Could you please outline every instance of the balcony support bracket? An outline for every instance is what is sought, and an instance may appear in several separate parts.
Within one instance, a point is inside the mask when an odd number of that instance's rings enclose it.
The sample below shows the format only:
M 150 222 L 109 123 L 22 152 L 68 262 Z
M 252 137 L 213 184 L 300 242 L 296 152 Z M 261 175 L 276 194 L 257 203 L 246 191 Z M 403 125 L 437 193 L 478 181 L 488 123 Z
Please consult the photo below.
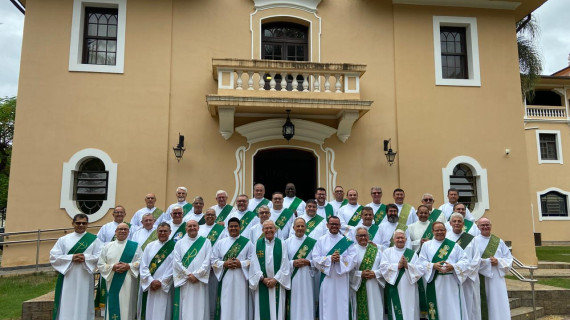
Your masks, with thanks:
M 341 142 L 345 143 L 348 138 L 350 137 L 352 128 L 354 123 L 359 117 L 359 112 L 355 110 L 343 110 L 340 119 L 338 126 L 337 133 L 338 138 Z
M 233 135 L 234 131 L 234 121 L 235 107 L 218 107 L 219 121 L 219 131 L 226 141 Z

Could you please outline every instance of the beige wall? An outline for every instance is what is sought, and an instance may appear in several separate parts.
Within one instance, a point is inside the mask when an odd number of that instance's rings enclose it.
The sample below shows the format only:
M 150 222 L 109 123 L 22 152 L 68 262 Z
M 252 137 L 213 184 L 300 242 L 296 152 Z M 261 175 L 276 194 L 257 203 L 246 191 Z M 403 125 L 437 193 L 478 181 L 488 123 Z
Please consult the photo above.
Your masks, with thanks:
M 8 231 L 68 226 L 70 218 L 59 206 L 62 163 L 79 150 L 90 147 L 104 150 L 118 166 L 117 202 L 126 205 L 129 218 L 142 205 L 145 192 L 156 192 L 161 209 L 174 201 L 175 188 L 180 185 L 189 186 L 189 197 L 202 194 L 207 206 L 213 205 L 216 189 L 226 189 L 231 196 L 235 191 L 236 149 L 247 146 L 245 138 L 236 133 L 227 141 L 218 133 L 218 119 L 210 116 L 204 96 L 216 92 L 217 84 L 212 75 L 212 58 L 250 59 L 251 53 L 250 15 L 254 9 L 251 0 L 197 1 L 134 1 L 128 3 L 125 74 L 76 73 L 67 71 L 72 1 L 29 1 L 26 19 L 9 208 Z M 360 190 L 360 203 L 369 203 L 369 186 L 379 185 L 384 188 L 384 203 L 390 203 L 393 188 L 402 187 L 407 191 L 407 200 L 416 207 L 424 191 L 434 193 L 438 205 L 444 202 L 441 170 L 453 158 L 460 155 L 472 156 L 489 172 L 490 210 L 485 214 L 494 221 L 494 231 L 504 239 L 513 241 L 514 255 L 529 263 L 535 262 L 529 201 L 521 201 L 520 194 L 528 194 L 527 153 L 522 127 L 514 19 L 508 11 L 442 8 L 419 6 L 393 6 L 391 1 L 362 1 L 334 0 L 320 3 L 317 15 L 322 19 L 321 42 L 321 61 L 366 64 L 366 72 L 361 79 L 361 99 L 374 101 L 372 109 L 356 122 L 349 139 L 343 144 L 333 134 L 321 147 L 333 149 L 335 156 L 336 184 Z M 432 23 L 432 15 L 476 16 L 478 23 L 482 87 L 457 87 L 435 86 Z M 35 247 L 29 246 L 5 250 L 2 266 L 32 263 Z M 280 140 L 254 144 L 246 153 L 245 190 L 249 195 L 251 188 L 251 156 L 255 150 L 284 142 Z M 320 146 L 293 139 L 289 145 L 312 149 L 319 156 L 320 184 L 325 183 L 324 154 Z M 382 140 L 390 138 L 398 154 L 394 166 L 389 166 L 382 150 Z M 179 132 L 185 135 L 187 152 L 178 164 L 170 150 L 177 142 Z M 47 262 L 47 251 L 51 245 L 42 246 L 41 262 Z M 110 213 L 96 224 L 111 221 Z M 510 227 L 513 220 L 520 222 L 517 229 Z M 506 147 L 513 151 L 508 157 L 503 153 Z

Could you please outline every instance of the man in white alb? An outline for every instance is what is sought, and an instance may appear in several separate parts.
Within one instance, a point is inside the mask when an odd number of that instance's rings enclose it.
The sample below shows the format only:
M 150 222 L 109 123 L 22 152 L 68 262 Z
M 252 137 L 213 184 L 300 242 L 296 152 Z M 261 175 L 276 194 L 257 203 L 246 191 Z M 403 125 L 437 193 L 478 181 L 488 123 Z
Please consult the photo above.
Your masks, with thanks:
M 304 214 L 298 218 L 303 218 L 306 223 L 306 234 L 315 240 L 318 239 L 325 234 L 329 232 L 326 226 L 326 219 L 323 217 L 317 214 L 317 201 L 311 199 L 306 201 L 305 214 Z M 291 237 L 296 234 L 296 230 L 292 227 L 288 237 Z
M 150 193 L 145 196 L 145 202 L 146 206 L 136 212 L 133 216 L 131 220 L 131 226 L 142 227 L 142 218 L 146 213 L 151 213 L 154 219 L 152 220 L 156 221 L 164 212 L 160 209 L 155 207 L 156 197 L 154 193 Z
M 187 195 L 187 188 L 181 186 L 176 189 L 176 194 L 177 202 L 170 205 L 164 213 L 156 220 L 155 225 L 157 225 L 164 221 L 168 222 L 172 220 L 171 210 L 176 206 L 183 208 L 183 212 L 187 213 L 192 211 L 192 205 L 186 201 Z
M 380 235 L 380 244 L 385 247 L 389 247 L 393 246 L 393 240 L 391 235 L 393 235 L 395 230 L 398 229 L 403 230 L 406 234 L 406 243 L 405 247 L 411 249 L 412 247 L 409 235 L 409 231 L 405 223 L 399 220 L 398 214 L 397 210 L 399 210 L 395 204 L 389 204 L 386 206 L 387 210 L 386 217 L 383 221 L 379 226 L 378 232 Z
M 259 219 L 255 212 L 249 211 L 247 209 L 249 200 L 247 195 L 242 194 L 237 197 L 236 202 L 236 210 L 230 213 L 226 221 L 233 217 L 240 219 L 240 235 L 241 235 L 249 239 L 251 227 L 259 223 Z
M 333 215 L 336 215 L 336 211 L 332 204 L 326 201 L 326 199 L 327 193 L 325 188 L 319 187 L 318 189 L 317 187 L 315 194 L 315 198 L 317 205 L 317 214 L 324 218 L 325 218 L 325 224 L 327 218 Z
M 447 219 L 448 221 L 453 211 L 454 213 L 453 206 L 458 203 L 459 197 L 459 192 L 458 190 L 454 188 L 449 188 L 447 194 L 448 202 L 440 206 L 439 209 L 440 210 L 444 213 L 446 221 Z M 467 207 L 466 210 L 465 219 L 472 221 L 476 220 L 475 219 L 471 214 Z
M 285 189 L 285 194 L 286 196 L 283 201 L 283 206 L 289 209 L 294 212 L 296 218 L 304 213 L 306 203 L 301 199 L 296 196 L 296 186 L 292 183 L 287 183 Z
M 228 196 L 226 190 L 217 190 L 215 199 L 217 204 L 209 208 L 216 210 L 216 216 L 217 216 L 216 220 L 217 224 L 219 222 L 227 226 L 227 222 L 229 219 L 229 215 L 235 210 L 233 206 L 227 203 Z
M 404 202 L 405 198 L 405 194 L 404 190 L 400 188 L 396 188 L 393 192 L 393 196 L 394 202 L 398 209 L 398 216 L 404 218 L 407 226 L 417 221 L 418 219 L 415 208 L 412 206 Z M 400 221 L 404 221 L 401 218 Z
M 348 204 L 348 200 L 344 198 L 345 194 L 344 190 L 342 186 L 336 186 L 334 190 L 334 200 L 330 201 L 329 203 L 333 206 L 335 213 L 343 206 L 347 204 Z
M 342 207 L 338 211 L 338 216 L 341 220 L 342 226 L 341 231 L 345 236 L 349 234 L 351 230 L 356 227 L 359 223 L 361 219 L 361 211 L 363 207 L 358 202 L 358 192 L 354 189 L 349 189 L 347 193 L 348 204 Z
M 131 236 L 131 240 L 137 242 L 139 246 L 142 246 L 146 241 L 153 233 L 156 229 L 154 217 L 151 213 L 147 213 L 142 216 L 142 227 L 138 228 Z
M 279 192 L 274 192 L 272 196 L 272 208 L 270 209 L 271 215 L 270 219 L 275 222 L 276 226 L 278 229 L 278 236 L 282 236 L 283 240 L 288 239 L 292 225 L 295 218 L 294 212 L 283 205 L 283 201 L 284 197 L 283 193 Z
M 254 185 L 253 190 L 254 197 L 249 200 L 248 209 L 248 211 L 251 211 L 257 213 L 257 209 L 263 205 L 266 205 L 270 207 L 272 206 L 271 201 L 265 198 L 264 199 L 265 192 L 265 188 L 263 184 L 259 183 L 258 183 Z

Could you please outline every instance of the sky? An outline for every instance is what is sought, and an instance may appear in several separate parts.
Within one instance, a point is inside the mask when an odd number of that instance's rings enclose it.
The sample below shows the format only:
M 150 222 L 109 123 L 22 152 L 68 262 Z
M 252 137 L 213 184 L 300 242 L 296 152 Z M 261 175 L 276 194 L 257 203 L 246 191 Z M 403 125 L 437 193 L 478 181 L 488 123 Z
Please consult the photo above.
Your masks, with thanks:
M 570 0 L 549 0 L 532 14 L 537 18 L 540 28 L 540 32 L 538 44 L 543 61 L 543 74 L 549 75 L 569 65 L 570 43 Z M 17 95 L 17 90 L 24 17 L 13 5 L 9 0 L 0 0 L 0 97 L 11 97 Z

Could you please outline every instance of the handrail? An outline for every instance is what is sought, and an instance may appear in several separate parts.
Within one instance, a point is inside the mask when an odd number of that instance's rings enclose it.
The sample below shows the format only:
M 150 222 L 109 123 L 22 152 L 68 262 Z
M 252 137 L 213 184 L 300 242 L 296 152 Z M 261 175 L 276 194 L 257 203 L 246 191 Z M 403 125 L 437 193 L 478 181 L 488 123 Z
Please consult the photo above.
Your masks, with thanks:
M 0 237 L 4 240 L 4 237 L 9 238 L 10 236 L 32 234 L 37 234 L 36 239 L 24 240 L 9 241 L 1 241 L 0 245 L 9 245 L 23 243 L 27 243 L 36 242 L 36 255 L 35 266 L 36 272 L 39 271 L 39 261 L 40 243 L 44 241 L 57 241 L 59 238 L 41 238 L 42 232 L 51 232 L 64 231 L 65 233 L 75 229 L 72 227 L 67 228 L 44 229 L 40 229 L 33 231 L 24 231 L 12 232 L 0 233 Z M 87 229 L 96 228 L 101 228 L 101 225 L 97 225 L 93 226 L 88 226 Z
M 513 256 L 513 264 L 517 266 L 517 268 L 529 270 L 530 275 L 530 279 L 527 278 L 520 273 L 516 269 L 512 268 L 510 269 L 510 273 L 514 275 L 519 281 L 529 283 L 531 286 L 532 299 L 533 311 L 533 318 L 536 320 L 536 307 L 535 292 L 534 285 L 539 281 L 533 278 L 533 272 L 538 269 L 538 266 L 529 266 L 525 265 L 519 260 Z

